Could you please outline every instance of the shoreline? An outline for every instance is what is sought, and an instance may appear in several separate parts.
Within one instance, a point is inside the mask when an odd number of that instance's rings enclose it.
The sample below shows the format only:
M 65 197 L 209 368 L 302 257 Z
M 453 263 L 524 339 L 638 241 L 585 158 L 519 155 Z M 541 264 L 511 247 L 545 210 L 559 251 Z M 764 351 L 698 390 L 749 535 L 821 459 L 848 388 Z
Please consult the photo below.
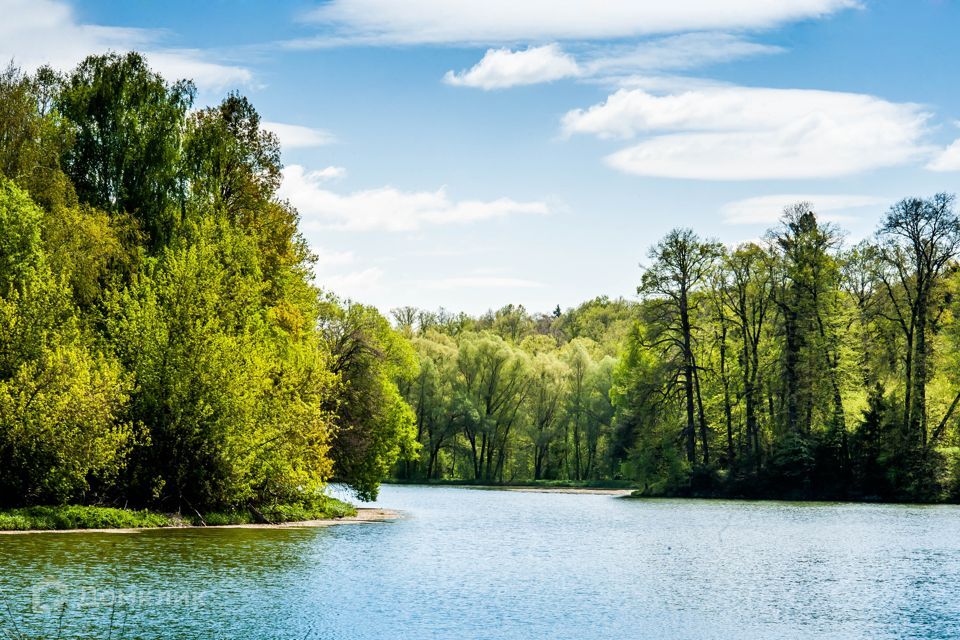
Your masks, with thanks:
M 58 529 L 0 530 L 0 535 L 17 535 L 51 533 L 57 534 L 70 533 L 112 533 L 127 534 L 148 531 L 162 531 L 196 529 L 270 529 L 293 528 L 323 528 L 331 526 L 355 524 L 367 524 L 392 521 L 403 518 L 402 512 L 381 508 L 361 507 L 356 509 L 356 515 L 333 518 L 273 523 L 254 523 L 215 525 L 178 524 L 169 526 L 155 527 L 86 528 Z
M 505 491 L 532 493 L 545 493 L 568 494 L 622 496 L 629 496 L 633 494 L 634 490 L 630 489 L 606 488 L 576 487 L 548 487 L 526 486 L 469 485 L 446 485 L 462 488 L 482 490 Z M 421 485 L 424 486 L 439 486 L 437 485 Z

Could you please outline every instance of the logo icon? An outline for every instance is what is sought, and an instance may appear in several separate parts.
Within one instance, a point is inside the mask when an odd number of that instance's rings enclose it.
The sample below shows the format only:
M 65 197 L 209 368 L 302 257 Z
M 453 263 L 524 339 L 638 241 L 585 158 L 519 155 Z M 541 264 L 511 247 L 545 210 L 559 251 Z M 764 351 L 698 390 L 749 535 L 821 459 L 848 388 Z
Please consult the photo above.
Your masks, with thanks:
M 60 611 L 67 605 L 68 599 L 68 586 L 61 581 L 52 577 L 47 577 L 35 583 L 31 589 L 31 606 L 33 613 L 42 614 L 46 614 L 55 611 Z

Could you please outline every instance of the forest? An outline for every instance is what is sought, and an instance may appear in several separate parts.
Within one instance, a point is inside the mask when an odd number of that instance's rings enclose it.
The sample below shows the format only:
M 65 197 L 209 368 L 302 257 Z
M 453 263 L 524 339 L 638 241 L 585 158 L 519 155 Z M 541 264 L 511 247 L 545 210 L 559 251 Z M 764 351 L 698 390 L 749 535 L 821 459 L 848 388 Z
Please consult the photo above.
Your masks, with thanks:
M 91 56 L 66 75 L 45 67 L 28 76 L 11 65 L 0 78 L 0 502 L 7 507 L 71 504 L 125 506 L 191 513 L 236 509 L 308 508 L 324 501 L 325 486 L 332 478 L 353 488 L 360 498 L 371 499 L 397 459 L 416 450 L 413 414 L 397 385 L 416 368 L 414 350 L 376 309 L 336 298 L 312 283 L 310 252 L 298 230 L 298 212 L 276 196 L 282 166 L 277 138 L 261 128 L 259 114 L 245 97 L 231 93 L 217 106 L 194 109 L 195 87 L 188 81 L 169 82 L 152 71 L 142 56 L 134 53 Z
M 647 495 L 760 497 L 916 501 L 960 501 L 960 326 L 956 323 L 960 224 L 952 195 L 906 198 L 880 213 L 874 236 L 852 245 L 808 203 L 791 203 L 761 241 L 731 247 L 678 228 L 638 257 L 636 299 L 597 298 L 574 308 L 537 315 L 515 304 L 478 316 L 403 307 L 389 313 L 338 297 L 313 276 L 314 257 L 298 229 L 298 211 L 277 196 L 282 166 L 280 145 L 246 97 L 232 92 L 214 107 L 195 108 L 193 84 L 159 77 L 138 53 L 91 56 L 68 74 L 44 67 L 29 75 L 11 65 L 0 78 L 0 507 L 83 504 L 194 512 L 315 504 L 331 481 L 346 484 L 363 500 L 374 499 L 381 481 L 624 483 Z
M 820 221 L 809 203 L 793 203 L 761 241 L 730 247 L 677 228 L 652 247 L 639 271 L 638 302 L 600 298 L 565 312 L 531 316 L 521 307 L 508 307 L 475 319 L 406 309 L 395 310 L 397 328 L 409 336 L 420 361 L 419 374 L 400 385 L 416 416 L 420 461 L 400 466 L 401 477 L 510 482 L 532 479 L 595 482 L 619 480 L 633 482 L 641 495 L 718 496 L 761 498 L 939 501 L 960 499 L 960 451 L 957 447 L 960 395 L 960 326 L 956 323 L 960 226 L 953 195 L 937 194 L 928 198 L 907 198 L 893 205 L 881 218 L 874 237 L 849 246 L 840 228 Z

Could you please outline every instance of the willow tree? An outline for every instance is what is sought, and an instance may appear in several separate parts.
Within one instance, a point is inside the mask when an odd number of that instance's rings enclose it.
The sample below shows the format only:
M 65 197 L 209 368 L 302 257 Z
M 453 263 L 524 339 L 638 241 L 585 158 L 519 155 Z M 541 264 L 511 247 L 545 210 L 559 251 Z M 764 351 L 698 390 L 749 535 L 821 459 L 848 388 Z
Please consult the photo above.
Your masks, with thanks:
M 512 434 L 519 421 L 521 410 L 529 392 L 529 356 L 521 350 L 494 334 L 483 332 L 464 335 L 459 342 L 458 365 L 458 391 L 473 408 L 473 419 L 464 421 L 464 434 L 469 444 L 469 453 L 475 479 L 494 481 L 502 478 Z

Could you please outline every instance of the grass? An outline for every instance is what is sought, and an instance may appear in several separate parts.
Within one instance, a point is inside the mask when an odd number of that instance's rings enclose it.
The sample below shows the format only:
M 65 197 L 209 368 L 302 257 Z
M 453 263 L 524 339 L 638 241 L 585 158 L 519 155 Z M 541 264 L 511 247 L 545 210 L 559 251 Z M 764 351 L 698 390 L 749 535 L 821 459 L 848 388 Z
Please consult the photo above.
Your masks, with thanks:
M 0 530 L 13 531 L 43 530 L 144 528 L 169 527 L 189 525 L 209 526 L 260 523 L 264 522 L 277 523 L 346 517 L 356 515 L 356 510 L 352 505 L 330 497 L 324 496 L 321 500 L 309 505 L 274 505 L 253 511 L 248 509 L 205 513 L 203 517 L 161 513 L 145 510 L 132 510 L 107 507 L 74 505 L 54 506 L 33 506 L 0 511 Z
M 164 514 L 142 510 L 130 510 L 105 507 L 67 505 L 65 506 L 36 506 L 0 511 L 0 530 L 41 530 L 162 527 L 174 525 L 173 517 Z

